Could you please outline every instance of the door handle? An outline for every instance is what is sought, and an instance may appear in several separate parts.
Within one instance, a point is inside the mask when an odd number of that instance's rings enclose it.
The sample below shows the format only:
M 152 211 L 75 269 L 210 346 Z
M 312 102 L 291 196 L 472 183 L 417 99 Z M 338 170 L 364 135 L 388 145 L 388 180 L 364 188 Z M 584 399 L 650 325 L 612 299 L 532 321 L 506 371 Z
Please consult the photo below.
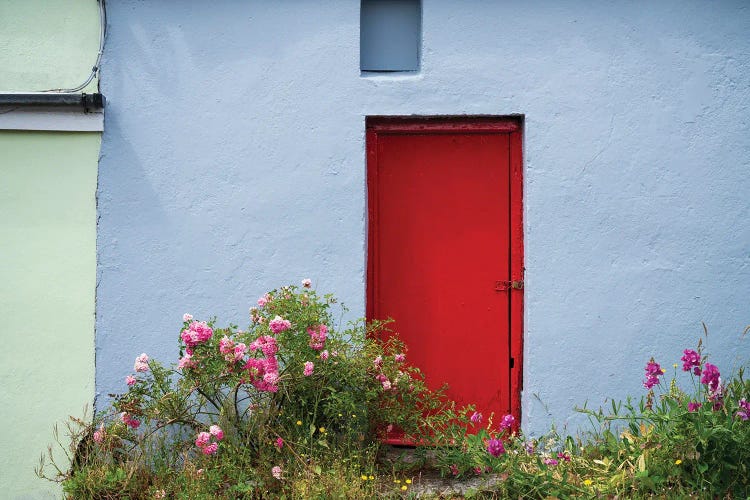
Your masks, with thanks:
M 495 291 L 500 292 L 508 291 L 512 289 L 518 290 L 522 290 L 524 287 L 524 281 L 522 280 L 513 281 L 503 280 L 499 280 L 495 282 Z

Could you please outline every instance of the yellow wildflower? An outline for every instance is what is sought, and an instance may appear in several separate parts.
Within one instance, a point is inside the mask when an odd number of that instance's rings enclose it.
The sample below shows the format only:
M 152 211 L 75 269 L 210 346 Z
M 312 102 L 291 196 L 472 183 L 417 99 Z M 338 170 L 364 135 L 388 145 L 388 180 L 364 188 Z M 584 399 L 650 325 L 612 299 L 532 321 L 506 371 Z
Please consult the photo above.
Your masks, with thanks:
M 410 479 L 406 479 L 405 482 L 407 484 L 411 484 L 412 482 L 412 480 Z
M 319 430 L 320 433 L 326 433 L 326 431 L 325 427 L 320 427 Z
M 666 369 L 662 368 L 661 371 L 662 373 L 666 373 Z
M 298 420 L 296 423 L 296 425 L 300 426 L 302 425 L 302 421 Z
M 361 477 L 362 480 L 366 481 L 368 478 L 368 476 L 364 474 L 362 474 Z
M 373 475 L 370 475 L 369 478 L 369 480 L 373 480 L 375 479 Z
M 589 479 L 585 479 L 587 480 L 584 480 L 584 485 L 589 486 L 591 486 L 593 482 L 593 481 Z
M 682 460 L 681 459 L 677 459 L 675 462 L 676 465 L 680 465 L 682 462 Z
M 404 491 L 405 491 L 409 488 L 405 485 L 403 485 L 402 487 L 401 485 L 401 490 Z
M 400 484 L 401 482 L 400 480 L 396 479 L 394 479 L 394 483 Z

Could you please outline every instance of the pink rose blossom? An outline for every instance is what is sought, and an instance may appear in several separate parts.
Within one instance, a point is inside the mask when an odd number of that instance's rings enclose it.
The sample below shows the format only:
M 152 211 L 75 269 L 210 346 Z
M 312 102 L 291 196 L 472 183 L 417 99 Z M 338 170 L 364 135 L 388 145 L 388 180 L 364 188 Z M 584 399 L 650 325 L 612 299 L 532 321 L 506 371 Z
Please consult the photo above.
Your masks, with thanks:
M 105 434 L 105 430 L 103 422 L 98 429 L 93 433 L 93 440 L 97 443 L 102 443 L 104 440 Z
M 276 339 L 268 335 L 264 335 L 252 342 L 250 344 L 247 348 L 251 351 L 256 352 L 259 348 L 267 358 L 275 355 L 278 351 L 278 345 Z
M 195 360 L 192 359 L 192 355 L 190 354 L 186 354 L 181 358 L 179 359 L 178 364 L 178 368 L 180 369 L 191 368 L 195 366 L 196 364 Z
M 247 349 L 247 346 L 243 343 L 239 343 L 235 345 L 234 350 L 234 361 L 238 361 L 243 358 L 246 353 Z
M 390 390 L 392 387 L 392 385 L 390 381 L 386 379 L 381 383 L 384 390 Z
M 220 353 L 225 355 L 233 352 L 234 342 L 225 335 L 219 340 L 219 349 Z
M 257 303 L 259 307 L 264 307 L 271 299 L 270 295 L 267 293 L 260 297 L 257 301 Z
M 324 361 L 328 359 L 329 357 L 329 352 L 326 350 L 325 350 L 320 353 L 320 359 Z
M 395 361 L 401 363 L 399 362 L 404 362 L 406 358 L 406 355 L 403 353 L 399 353 L 394 356 Z
M 222 429 L 217 425 L 211 425 L 209 429 L 209 433 L 213 436 L 219 441 L 223 440 L 224 434 L 224 433 Z
M 187 313 L 186 312 L 183 316 L 183 320 L 184 322 L 188 322 L 193 320 L 193 316 L 191 314 Z
M 374 367 L 379 369 L 382 365 L 383 360 L 382 357 L 383 356 L 378 355 L 373 361 L 373 363 Z
M 472 423 L 477 424 L 481 423 L 483 419 L 483 415 L 480 413 L 475 411 L 471 416 L 470 419 Z
M 304 288 L 310 288 L 312 283 L 311 280 L 312 279 L 307 278 L 305 279 L 303 279 L 301 283 Z
M 127 412 L 123 412 L 121 415 L 121 420 L 125 425 L 130 427 L 133 429 L 137 429 L 140 425 L 140 421 L 135 418 L 131 417 Z
M 126 385 L 131 386 L 135 385 L 136 381 L 137 381 L 135 377 L 131 375 L 127 375 L 125 379 Z
M 310 361 L 308 361 L 304 363 L 304 368 L 303 375 L 305 376 L 309 376 L 313 374 L 314 368 L 314 363 Z
M 459 469 L 456 464 L 452 464 L 449 468 L 450 468 L 451 474 L 455 476 L 459 475 L 460 472 Z
M 272 472 L 272 476 L 277 479 L 280 480 L 282 479 L 282 474 L 283 472 L 281 467 L 279 466 L 274 466 L 271 471 Z
M 148 372 L 150 368 L 148 364 L 149 358 L 145 353 L 143 353 L 135 359 L 134 370 L 137 372 Z
M 200 448 L 202 448 L 206 446 L 210 443 L 211 434 L 208 432 L 203 431 L 199 433 L 198 434 L 195 441 L 195 445 L 199 447 Z
M 202 448 L 202 452 L 206 455 L 213 455 L 217 453 L 218 449 L 218 443 L 214 442 L 210 444 L 209 444 Z
M 277 315 L 276 317 L 269 322 L 269 326 L 271 330 L 274 334 L 277 334 L 290 328 L 291 328 L 291 322 Z
M 213 330 L 204 322 L 192 321 L 189 325 L 187 329 L 183 330 L 180 335 L 181 338 L 188 348 L 192 349 L 199 344 L 206 342 L 213 334 Z
M 327 336 L 327 325 L 321 324 L 315 328 L 309 327 L 306 332 L 310 335 L 310 340 L 309 345 L 312 349 L 317 350 L 323 349 Z

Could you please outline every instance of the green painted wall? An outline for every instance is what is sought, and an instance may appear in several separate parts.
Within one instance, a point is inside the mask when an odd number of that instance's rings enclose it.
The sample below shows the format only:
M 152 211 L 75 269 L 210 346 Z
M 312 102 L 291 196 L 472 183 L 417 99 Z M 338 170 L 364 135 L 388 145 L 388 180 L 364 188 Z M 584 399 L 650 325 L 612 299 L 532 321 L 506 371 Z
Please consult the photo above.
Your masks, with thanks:
M 96 0 L 67 0 L 63 1 L 41 0 L 0 0 L 0 79 L 0 91 L 38 91 L 51 89 L 76 87 L 86 80 L 96 60 L 99 42 L 99 10 Z M 96 92 L 97 82 L 93 81 L 84 92 Z
M 101 135 L 97 133 L 31 132 L 0 131 L 0 232 L 3 242 L 0 246 L 0 309 L 3 316 L 3 361 L 0 365 L 0 379 L 3 383 L 0 399 L 6 430 L 0 434 L 0 490 L 3 498 L 39 498 L 57 488 L 35 477 L 33 470 L 41 453 L 52 441 L 52 425 L 72 415 L 80 416 L 85 406 L 92 403 L 94 391 L 94 311 L 96 272 L 96 195 L 97 162 Z
M 62 495 L 58 486 L 35 477 L 34 471 L 40 455 L 53 441 L 52 426 L 72 415 L 80 416 L 85 406 L 92 406 L 94 395 L 94 335 L 96 267 L 96 183 L 101 134 L 88 132 L 45 132 L 0 130 L 0 311 L 3 315 L 0 411 L 7 428 L 0 436 L 0 497 L 12 499 L 58 498 Z M 76 87 L 88 78 L 99 48 L 99 10 L 96 0 L 0 0 L 0 92 L 25 92 Z M 83 92 L 96 92 L 99 84 L 95 79 Z

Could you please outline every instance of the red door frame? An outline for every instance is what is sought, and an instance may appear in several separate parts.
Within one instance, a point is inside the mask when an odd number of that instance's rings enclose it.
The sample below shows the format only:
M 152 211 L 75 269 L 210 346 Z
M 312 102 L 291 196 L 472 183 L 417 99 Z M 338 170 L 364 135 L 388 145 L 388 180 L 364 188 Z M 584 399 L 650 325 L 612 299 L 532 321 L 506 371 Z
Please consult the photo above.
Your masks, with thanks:
M 380 134 L 438 133 L 493 133 L 510 135 L 509 181 L 510 195 L 510 258 L 511 280 L 524 282 L 523 208 L 522 117 L 427 117 L 373 116 L 366 118 L 366 160 L 368 165 L 377 165 L 377 139 Z M 523 289 L 511 288 L 509 292 L 510 322 L 510 381 L 511 411 L 520 425 L 521 419 L 521 397 L 523 368 Z M 375 253 L 377 234 L 373 230 L 376 226 L 377 208 L 377 168 L 367 168 L 368 198 L 368 257 Z M 375 266 L 373 259 L 367 258 L 367 319 L 372 319 L 374 296 L 373 282 Z

